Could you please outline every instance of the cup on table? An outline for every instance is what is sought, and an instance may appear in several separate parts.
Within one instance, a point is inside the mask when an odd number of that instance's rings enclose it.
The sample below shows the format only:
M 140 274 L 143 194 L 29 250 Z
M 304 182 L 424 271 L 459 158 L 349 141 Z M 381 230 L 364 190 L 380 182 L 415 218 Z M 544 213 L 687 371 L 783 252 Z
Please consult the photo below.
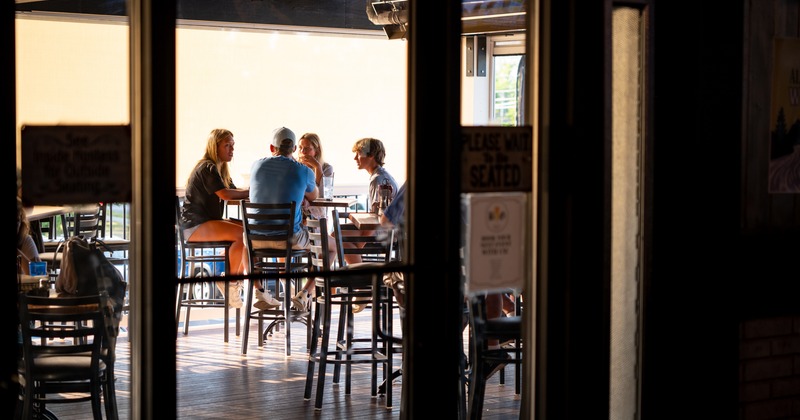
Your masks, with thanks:
M 47 276 L 47 263 L 44 261 L 30 261 L 29 264 L 29 274 L 36 277 L 43 276 Z
M 332 176 L 324 176 L 323 179 L 323 198 L 326 199 L 332 199 L 333 197 L 333 191 L 334 177 Z

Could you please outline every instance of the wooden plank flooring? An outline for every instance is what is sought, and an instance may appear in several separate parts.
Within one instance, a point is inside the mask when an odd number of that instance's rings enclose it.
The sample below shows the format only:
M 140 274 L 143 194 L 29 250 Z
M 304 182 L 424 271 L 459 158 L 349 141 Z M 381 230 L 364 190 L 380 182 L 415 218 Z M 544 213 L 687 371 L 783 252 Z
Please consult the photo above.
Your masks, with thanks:
M 230 325 L 230 342 L 224 343 L 221 309 L 192 310 L 189 335 L 183 336 L 182 322 L 177 341 L 177 411 L 180 419 L 258 418 L 281 419 L 399 419 L 402 376 L 392 384 L 393 408 L 385 408 L 385 397 L 370 398 L 370 369 L 368 365 L 353 366 L 353 384 L 351 396 L 344 395 L 344 383 L 332 385 L 332 367 L 328 368 L 324 404 L 321 411 L 315 413 L 313 398 L 310 402 L 303 399 L 307 361 L 305 343 L 305 325 L 297 323 L 293 324 L 292 337 L 292 356 L 284 356 L 283 333 L 276 333 L 260 349 L 257 345 L 257 323 L 252 321 L 247 355 L 241 355 L 241 337 L 236 336 L 233 321 Z M 487 385 L 483 419 L 515 419 L 519 417 L 520 397 L 514 394 L 514 367 L 510 365 L 505 368 L 506 385 L 499 385 L 499 375 L 494 375 Z M 121 420 L 130 419 L 130 344 L 125 336 L 118 343 L 117 396 Z M 91 409 L 88 403 L 48 406 L 61 420 L 82 420 L 91 417 Z M 366 331 L 370 326 L 370 313 L 368 309 L 356 316 L 356 333 Z M 399 356 L 394 366 L 401 365 Z

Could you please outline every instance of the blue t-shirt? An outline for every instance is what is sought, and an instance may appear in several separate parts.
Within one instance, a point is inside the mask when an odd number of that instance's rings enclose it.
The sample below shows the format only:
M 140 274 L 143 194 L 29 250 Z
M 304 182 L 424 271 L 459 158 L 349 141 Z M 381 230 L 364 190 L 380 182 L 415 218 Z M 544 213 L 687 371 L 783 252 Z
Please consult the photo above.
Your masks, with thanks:
M 303 164 L 285 156 L 272 156 L 256 160 L 251 167 L 249 200 L 254 203 L 285 203 L 293 201 L 296 203 L 294 233 L 298 232 L 302 226 L 302 214 L 300 207 L 305 193 L 313 191 L 316 186 L 314 172 Z

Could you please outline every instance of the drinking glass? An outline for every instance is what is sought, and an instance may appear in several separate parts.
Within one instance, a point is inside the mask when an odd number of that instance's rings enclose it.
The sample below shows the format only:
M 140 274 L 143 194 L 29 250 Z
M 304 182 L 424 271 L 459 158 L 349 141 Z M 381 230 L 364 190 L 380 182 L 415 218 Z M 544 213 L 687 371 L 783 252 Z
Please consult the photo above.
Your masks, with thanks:
M 324 176 L 323 179 L 323 198 L 326 199 L 332 199 L 333 197 L 333 191 L 334 177 L 332 176 Z

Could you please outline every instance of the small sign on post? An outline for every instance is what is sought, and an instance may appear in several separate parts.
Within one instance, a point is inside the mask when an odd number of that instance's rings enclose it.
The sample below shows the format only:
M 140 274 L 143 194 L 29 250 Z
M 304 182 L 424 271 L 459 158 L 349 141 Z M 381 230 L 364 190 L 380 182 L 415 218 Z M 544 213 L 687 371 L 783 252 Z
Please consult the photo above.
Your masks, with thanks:
M 104 126 L 100 125 L 23 126 L 21 132 L 22 164 L 22 197 L 24 205 L 62 205 L 101 202 L 130 202 L 132 197 L 131 166 L 131 134 L 129 125 Z

